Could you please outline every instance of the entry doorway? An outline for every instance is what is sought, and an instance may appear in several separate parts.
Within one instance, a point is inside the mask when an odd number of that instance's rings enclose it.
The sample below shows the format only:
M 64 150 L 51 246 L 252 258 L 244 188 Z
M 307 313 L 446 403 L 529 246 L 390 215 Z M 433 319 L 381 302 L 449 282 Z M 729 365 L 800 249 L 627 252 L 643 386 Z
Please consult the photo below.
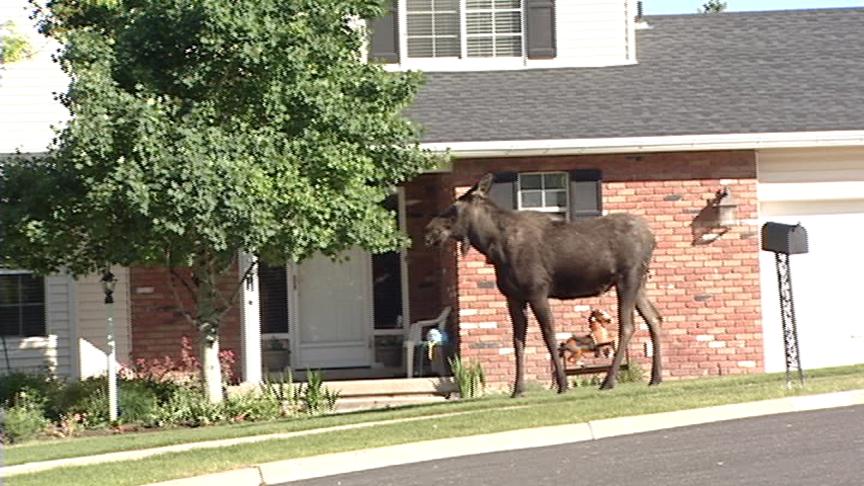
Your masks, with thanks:
M 367 369 L 370 376 L 400 376 L 404 367 L 402 360 L 402 338 L 407 319 L 407 273 L 402 252 L 392 252 L 374 255 L 355 247 L 334 260 L 319 254 L 300 264 L 277 268 L 260 263 L 258 271 L 262 353 L 262 364 L 265 374 L 291 369 L 300 372 L 310 369 L 336 370 L 341 369 Z M 396 209 L 402 223 L 404 210 L 400 204 L 401 198 L 395 194 L 385 202 L 389 208 Z M 324 373 L 328 376 L 338 373 Z

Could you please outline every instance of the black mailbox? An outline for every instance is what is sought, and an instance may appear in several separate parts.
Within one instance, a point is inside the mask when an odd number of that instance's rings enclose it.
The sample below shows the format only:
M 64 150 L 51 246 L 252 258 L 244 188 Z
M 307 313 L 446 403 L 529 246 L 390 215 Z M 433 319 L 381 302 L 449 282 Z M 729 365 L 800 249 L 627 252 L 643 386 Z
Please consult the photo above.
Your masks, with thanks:
M 790 225 L 771 222 L 766 222 L 762 228 L 762 250 L 786 254 L 802 254 L 808 252 L 808 242 L 806 229 L 800 225 Z

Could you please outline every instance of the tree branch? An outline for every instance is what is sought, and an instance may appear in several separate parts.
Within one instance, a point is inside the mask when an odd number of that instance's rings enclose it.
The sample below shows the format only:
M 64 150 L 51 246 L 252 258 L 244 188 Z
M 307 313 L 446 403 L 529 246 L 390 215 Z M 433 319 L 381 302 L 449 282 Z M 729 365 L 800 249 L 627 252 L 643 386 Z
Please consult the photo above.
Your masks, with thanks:
M 175 279 L 180 281 L 190 294 L 193 303 L 197 308 L 197 297 L 195 289 L 178 273 L 171 260 L 169 251 L 166 256 L 166 261 L 169 272 L 169 283 L 174 297 L 178 312 L 182 314 L 194 328 L 196 325 L 196 320 L 190 311 L 186 311 L 175 282 Z
M 241 289 L 258 265 L 258 259 L 256 258 L 248 267 L 244 272 L 242 276 L 237 283 L 237 284 L 229 300 L 222 296 L 223 304 L 223 308 L 221 309 L 219 314 L 220 320 L 224 317 L 237 302 Z M 236 257 L 232 257 L 232 262 L 236 260 Z

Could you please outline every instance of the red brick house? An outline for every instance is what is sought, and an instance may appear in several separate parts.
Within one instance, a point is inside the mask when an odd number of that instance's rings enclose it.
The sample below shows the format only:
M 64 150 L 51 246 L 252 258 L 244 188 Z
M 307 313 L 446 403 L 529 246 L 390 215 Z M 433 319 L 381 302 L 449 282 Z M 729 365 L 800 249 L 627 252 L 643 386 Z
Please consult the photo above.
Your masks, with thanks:
M 422 238 L 426 223 L 487 172 L 496 174 L 498 202 L 514 209 L 547 211 L 569 219 L 623 211 L 645 215 L 658 237 L 648 294 L 665 317 L 662 336 L 664 376 L 670 378 L 776 371 L 784 369 L 775 272 L 771 255 L 760 251 L 759 230 L 765 220 L 805 224 L 811 239 L 811 253 L 793 257 L 802 364 L 807 368 L 864 362 L 864 319 L 853 309 L 864 264 L 850 255 L 864 228 L 864 63 L 864 36 L 859 35 L 864 9 L 810 10 L 637 18 L 636 1 L 470 0 L 398 1 L 393 15 L 374 21 L 370 55 L 391 70 L 422 69 L 427 82 L 408 114 L 422 126 L 424 147 L 451 153 L 451 165 L 408 182 L 390 202 L 414 245 L 404 252 L 373 256 L 358 249 L 341 265 L 319 257 L 287 268 L 262 268 L 243 286 L 242 303 L 222 328 L 222 348 L 235 350 L 240 378 L 255 383 L 264 371 L 316 368 L 339 371 L 330 376 L 403 377 L 402 341 L 408 323 L 436 316 L 446 305 L 453 308 L 448 328 L 456 354 L 481 363 L 493 385 L 506 387 L 513 375 L 512 340 L 505 302 L 494 286 L 494 269 L 473 249 L 463 257 L 454 251 L 425 248 Z M 180 337 L 195 334 L 178 313 L 164 271 L 134 268 L 120 270 L 120 359 L 156 358 L 179 351 Z M 47 316 L 45 348 L 61 373 L 79 376 L 100 372 L 90 361 L 104 362 L 92 281 L 45 280 Z M 554 303 L 556 327 L 561 336 L 586 332 L 589 308 L 615 309 L 615 292 L 597 299 Z M 533 319 L 529 322 L 526 378 L 545 384 L 550 380 L 549 359 Z M 711 200 L 726 187 L 736 204 L 733 224 L 719 226 Z M 630 360 L 647 363 L 647 331 L 640 325 L 629 349 Z
M 623 211 L 646 215 L 659 238 L 649 292 L 663 315 L 664 375 L 672 378 L 782 370 L 784 366 L 775 271 L 771 255 L 760 251 L 759 229 L 768 220 L 811 225 L 811 254 L 796 257 L 796 302 L 804 368 L 864 362 L 864 323 L 850 310 L 857 287 L 836 272 L 838 262 L 859 273 L 864 267 L 843 252 L 861 231 L 852 228 L 864 221 L 864 166 L 862 96 L 852 73 L 864 70 L 857 54 L 864 40 L 857 32 L 864 10 L 850 9 L 653 17 L 631 23 L 631 11 L 616 2 L 525 2 L 522 57 L 484 70 L 474 63 L 471 34 L 463 44 L 462 58 L 412 59 L 411 2 L 397 13 L 409 21 L 393 24 L 403 42 L 382 57 L 404 68 L 427 68 L 427 84 L 410 114 L 423 125 L 427 148 L 450 151 L 454 159 L 447 172 L 427 175 L 406 186 L 406 199 L 417 204 L 406 215 L 415 246 L 408 252 L 413 296 L 430 306 L 435 297 L 458 308 L 458 350 L 463 359 L 480 360 L 494 383 L 506 383 L 512 378 L 511 336 L 505 302 L 494 286 L 494 269 L 474 250 L 465 257 L 423 248 L 419 237 L 423 223 L 488 171 L 513 184 L 509 207 L 557 212 L 572 217 Z M 556 303 L 555 316 L 560 333 L 585 332 L 589 306 L 615 309 L 614 294 L 590 301 Z M 528 376 L 545 383 L 550 379 L 548 358 L 536 326 L 529 325 Z M 737 204 L 736 223 L 726 228 L 711 223 L 710 201 L 721 188 L 729 188 Z M 629 351 L 640 362 L 650 351 L 644 326 Z M 849 282 L 831 288 L 843 297 L 826 295 L 824 281 Z M 618 33 L 616 41 L 597 34 L 600 29 Z M 547 189 L 538 174 L 560 181 Z M 537 33 L 551 21 L 552 36 Z M 589 31 L 598 38 L 589 40 L 577 31 Z M 468 33 L 474 28 L 468 8 Z

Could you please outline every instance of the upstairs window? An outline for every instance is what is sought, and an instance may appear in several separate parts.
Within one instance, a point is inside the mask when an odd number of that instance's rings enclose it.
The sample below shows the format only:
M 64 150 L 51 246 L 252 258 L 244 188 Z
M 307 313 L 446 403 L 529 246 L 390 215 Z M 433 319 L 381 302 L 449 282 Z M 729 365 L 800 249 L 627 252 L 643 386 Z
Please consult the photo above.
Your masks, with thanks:
M 0 270 L 0 335 L 27 337 L 46 335 L 46 315 L 44 278 L 35 276 L 28 272 Z
M 417 58 L 460 57 L 518 57 L 522 55 L 522 0 L 406 0 L 406 32 L 408 57 Z
M 380 17 L 366 20 L 369 33 L 369 58 L 375 62 L 398 63 L 408 60 L 451 59 L 515 58 L 540 59 L 552 59 L 556 57 L 555 0 L 390 0 L 385 3 L 385 13 Z
M 522 13 L 521 0 L 466 0 L 466 53 L 468 57 L 517 57 L 522 55 Z
M 407 0 L 406 7 L 407 35 L 407 48 L 409 57 L 456 57 L 460 55 L 460 29 L 459 6 L 460 0 Z

